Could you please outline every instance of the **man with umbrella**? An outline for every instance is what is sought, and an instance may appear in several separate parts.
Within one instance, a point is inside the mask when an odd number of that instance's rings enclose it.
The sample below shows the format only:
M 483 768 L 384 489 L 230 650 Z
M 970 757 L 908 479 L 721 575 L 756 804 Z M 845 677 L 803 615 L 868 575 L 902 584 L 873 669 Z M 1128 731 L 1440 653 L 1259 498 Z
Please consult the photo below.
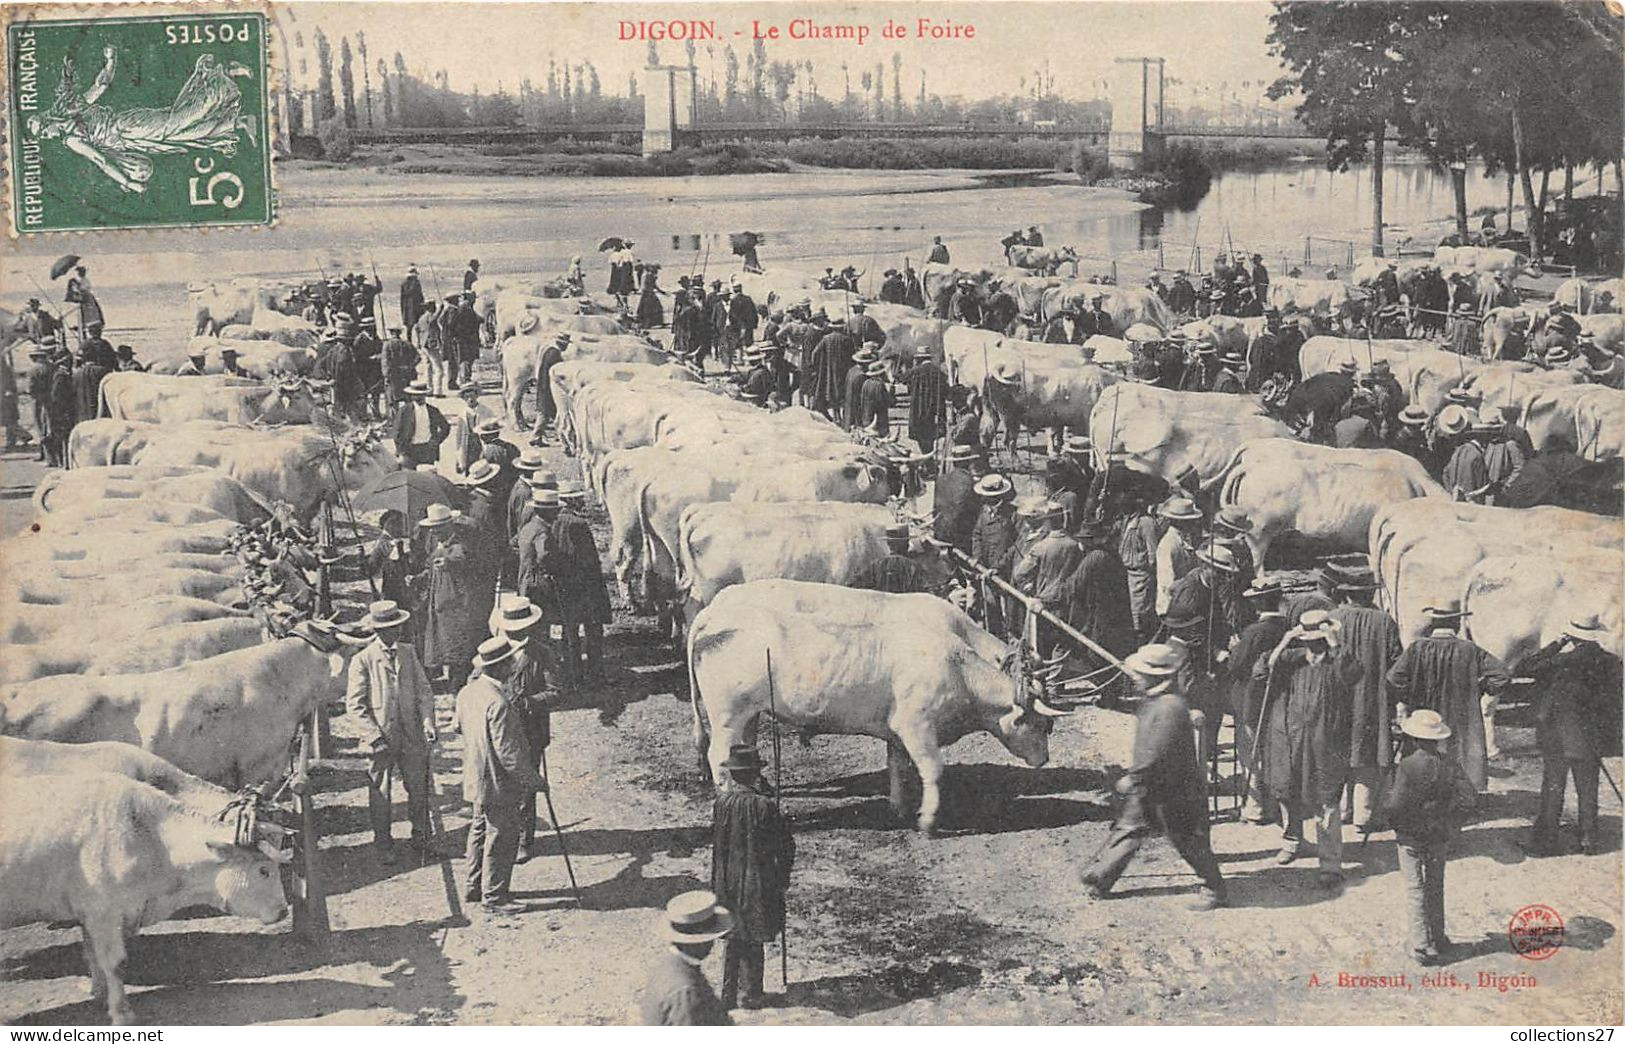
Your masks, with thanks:
M 390 422 L 395 449 L 403 467 L 415 467 L 422 464 L 434 464 L 439 458 L 440 444 L 450 435 L 450 425 L 442 413 L 426 401 L 430 390 L 423 381 L 413 381 L 403 389 L 404 399 L 397 405 Z
M 425 848 L 429 834 L 428 793 L 430 782 L 430 749 L 436 738 L 433 711 L 433 697 L 429 682 L 410 641 L 405 640 L 404 625 L 412 615 L 392 601 L 382 600 L 370 604 L 366 624 L 375 636 L 350 660 L 346 693 L 347 710 L 362 730 L 361 742 L 368 753 L 368 809 L 374 840 L 382 863 L 394 863 L 390 833 L 392 775 L 398 775 L 406 791 L 413 847 Z
M 726 941 L 721 997 L 723 1008 L 760 1008 L 764 999 L 764 943 L 779 936 L 785 924 L 785 894 L 788 888 L 795 849 L 793 833 L 762 777 L 762 759 L 753 745 L 735 745 L 722 766 L 724 774 L 713 810 L 712 889 L 721 903 L 736 913 L 738 920 Z

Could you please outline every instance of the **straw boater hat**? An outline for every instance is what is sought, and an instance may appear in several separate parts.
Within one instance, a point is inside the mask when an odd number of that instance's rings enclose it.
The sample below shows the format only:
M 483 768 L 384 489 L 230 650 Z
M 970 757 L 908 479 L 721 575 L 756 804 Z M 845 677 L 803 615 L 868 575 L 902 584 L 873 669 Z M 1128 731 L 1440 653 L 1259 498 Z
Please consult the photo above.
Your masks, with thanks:
M 410 619 L 412 613 L 403 609 L 394 600 L 378 600 L 370 603 L 365 621 L 368 626 L 375 631 L 400 626 Z
M 1069 456 L 1089 456 L 1092 452 L 1092 441 L 1088 436 L 1078 435 L 1066 436 L 1063 448 L 1065 454 Z
M 518 321 L 516 328 L 518 333 L 522 335 L 528 335 L 537 329 L 541 323 L 540 316 L 534 312 L 527 311 Z
M 1237 367 L 1241 367 L 1246 365 L 1246 357 L 1238 352 L 1230 351 L 1221 354 L 1219 358 L 1220 362 L 1228 366 Z
M 403 394 L 413 397 L 427 397 L 430 391 L 429 386 L 424 382 L 420 380 L 414 380 L 405 386 L 403 390 Z
M 1422 740 L 1447 740 L 1453 733 L 1437 711 L 1424 709 L 1412 712 L 1401 724 L 1401 731 L 1405 734 Z
M 870 376 L 884 376 L 886 373 L 886 366 L 883 361 L 876 359 L 868 364 L 866 368 L 866 374 Z
M 558 488 L 557 474 L 551 470 L 545 468 L 536 471 L 529 482 L 533 488 L 543 488 L 553 490 Z
M 1430 418 L 1426 409 L 1418 404 L 1409 404 L 1401 410 L 1398 417 L 1401 423 L 1413 426 L 1425 426 Z
M 947 460 L 952 463 L 965 463 L 974 461 L 980 458 L 981 452 L 976 445 L 965 443 L 958 443 L 951 446 Z
M 1423 608 L 1422 613 L 1433 621 L 1449 621 L 1458 620 L 1472 613 L 1463 609 L 1458 599 L 1450 599 L 1440 606 L 1428 606 Z
M 1279 578 L 1272 576 L 1257 576 L 1252 581 L 1240 594 L 1245 598 L 1254 598 L 1282 594 L 1283 587 Z
M 748 360 L 760 360 L 766 355 L 766 348 L 759 344 L 754 344 L 747 347 L 744 352 L 744 357 Z
M 716 895 L 712 891 L 697 890 L 680 894 L 669 901 L 665 910 L 666 923 L 662 931 L 663 936 L 668 942 L 680 945 L 710 943 L 722 938 L 732 930 L 734 923 L 732 914 L 724 907 L 718 904 Z
M 852 360 L 855 363 L 862 363 L 866 364 L 874 361 L 879 358 L 878 352 L 872 350 L 866 345 L 853 353 Z
M 1174 497 L 1167 501 L 1158 509 L 1158 513 L 1163 517 L 1172 521 L 1199 521 L 1202 517 L 1201 512 L 1190 499 L 1182 497 Z
M 1009 494 L 1013 488 L 1008 478 L 1001 474 L 995 473 L 985 476 L 977 482 L 974 488 L 976 493 L 980 496 L 987 499 L 996 499 L 1001 498 Z
M 520 646 L 515 644 L 505 635 L 494 635 L 484 640 L 478 645 L 476 654 L 471 661 L 474 667 L 484 669 L 511 658 Z
M 1341 624 L 1331 617 L 1329 610 L 1311 609 L 1301 614 L 1299 620 L 1300 640 L 1305 641 L 1321 640 L 1326 642 L 1328 646 L 1337 647 L 1340 643 Z
M 1225 572 L 1234 573 L 1239 571 L 1234 552 L 1230 547 L 1222 543 L 1216 543 L 1210 544 L 1204 543 L 1196 549 L 1195 555 L 1199 560 Z
M 557 508 L 560 503 L 558 490 L 539 486 L 532 489 L 530 503 L 534 506 L 540 508 Z
M 557 491 L 560 502 L 584 500 L 587 494 L 585 490 L 579 483 L 571 482 L 561 483 Z
M 501 471 L 501 467 L 490 461 L 481 459 L 477 461 L 472 465 L 464 478 L 464 484 L 472 486 L 482 486 L 496 478 Z
M 1450 436 L 1458 435 L 1467 430 L 1470 424 L 1470 419 L 1467 411 L 1458 405 L 1452 404 L 1445 407 L 1440 412 L 1437 419 L 1437 427 L 1440 433 Z
M 475 426 L 474 431 L 476 435 L 483 439 L 492 439 L 501 435 L 501 422 L 493 418 L 480 423 Z M 471 384 L 470 387 L 475 387 L 477 393 L 477 386 Z
M 1215 528 L 1228 530 L 1238 534 L 1248 532 L 1253 528 L 1253 524 L 1246 514 L 1236 507 L 1227 507 L 1220 510 L 1216 515 L 1213 522 Z
M 1476 434 L 1497 434 L 1503 431 L 1503 425 L 1498 411 L 1491 413 L 1484 411 L 1479 411 L 1472 421 L 1472 431 Z
M 1183 667 L 1188 657 L 1188 653 L 1183 645 L 1175 644 L 1154 643 L 1145 645 L 1124 659 L 1123 664 L 1125 669 L 1135 674 L 1152 677 L 1161 677 L 1174 675 Z
M 1572 361 L 1573 356 L 1567 346 L 1557 343 L 1547 350 L 1544 356 L 1544 361 L 1549 365 L 1561 365 Z
M 522 594 L 503 594 L 499 603 L 496 625 L 497 629 L 505 634 L 511 634 L 528 629 L 541 621 L 544 615 L 541 609 Z
M 419 528 L 435 528 L 452 523 L 460 513 L 443 504 L 434 503 L 428 506 L 425 517 L 419 522 Z
M 1607 635 L 1608 631 L 1597 614 L 1590 614 L 1583 617 L 1575 617 L 1565 626 L 1564 633 L 1568 636 L 1584 641 L 1597 642 Z
M 526 447 L 515 460 L 513 467 L 522 472 L 534 472 L 546 465 L 546 460 L 539 449 L 531 447 Z

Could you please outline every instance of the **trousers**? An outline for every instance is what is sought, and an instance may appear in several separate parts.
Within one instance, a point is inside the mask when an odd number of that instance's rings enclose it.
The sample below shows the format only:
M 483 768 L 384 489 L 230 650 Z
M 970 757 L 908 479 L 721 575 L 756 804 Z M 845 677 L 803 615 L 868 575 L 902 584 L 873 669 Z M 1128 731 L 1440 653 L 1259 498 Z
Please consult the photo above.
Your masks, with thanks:
M 473 807 L 467 842 L 467 895 L 472 896 L 478 894 L 483 902 L 494 902 L 506 897 L 510 890 L 512 872 L 520 840 L 520 811 L 517 802 L 477 802 Z
M 442 395 L 446 393 L 448 376 L 446 362 L 437 349 L 428 349 L 423 354 L 427 368 L 427 375 L 426 382 L 430 386 L 431 394 Z
M 748 1003 L 759 1002 L 765 992 L 764 983 L 765 964 L 764 943 L 730 935 L 725 941 L 723 975 L 720 1000 L 726 1010 L 739 1007 L 742 984 L 744 1000 Z
M 1446 857 L 1446 846 L 1442 844 L 1410 844 L 1401 842 L 1396 845 L 1399 868 L 1406 886 L 1410 944 L 1413 951 L 1438 953 L 1447 943 L 1444 921 L 1444 888 Z
M 523 717 L 527 749 L 533 767 L 540 773 L 543 755 L 550 740 L 550 717 L 546 711 L 527 710 Z M 523 801 L 518 811 L 520 831 L 518 845 L 528 852 L 534 844 L 538 797 L 536 793 L 531 793 Z
M 1578 823 L 1582 847 L 1595 844 L 1598 838 L 1598 801 L 1600 778 L 1600 762 L 1596 759 L 1571 759 L 1556 757 L 1545 757 L 1543 763 L 1540 810 L 1534 825 L 1536 842 L 1552 847 L 1557 844 L 1569 775 L 1573 775 L 1578 811 Z
M 373 753 L 368 768 L 368 813 L 375 843 L 386 843 L 391 837 L 392 805 L 391 774 L 398 779 L 406 791 L 411 837 L 425 840 L 428 836 L 428 813 L 427 790 L 430 769 L 426 750 L 413 746 L 392 746 Z
M 601 665 L 602 655 L 603 625 L 599 623 L 577 622 L 567 616 L 561 626 L 562 634 L 562 669 L 565 680 L 573 683 L 581 680 L 584 656 L 586 671 L 595 673 Z
M 1297 851 L 1305 839 L 1303 827 L 1306 818 L 1313 818 L 1316 825 L 1316 842 L 1320 871 L 1341 875 L 1342 851 L 1342 803 L 1340 799 L 1334 799 L 1314 811 L 1300 807 L 1291 802 L 1283 802 L 1283 850 Z
M 1083 876 L 1107 893 L 1122 875 L 1145 840 L 1161 827 L 1174 848 L 1203 881 L 1204 885 L 1221 897 L 1225 895 L 1225 883 L 1211 847 L 1207 819 L 1200 811 L 1193 817 L 1169 817 L 1163 807 L 1137 792 L 1127 795 L 1123 809 L 1101 849 Z

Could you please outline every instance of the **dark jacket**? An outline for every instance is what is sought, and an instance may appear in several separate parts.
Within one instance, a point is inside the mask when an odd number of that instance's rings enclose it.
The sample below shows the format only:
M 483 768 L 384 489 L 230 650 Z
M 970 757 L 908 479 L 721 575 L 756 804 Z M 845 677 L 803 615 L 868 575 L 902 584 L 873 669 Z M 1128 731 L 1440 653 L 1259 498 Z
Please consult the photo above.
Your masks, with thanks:
M 1535 713 L 1537 742 L 1543 757 L 1589 762 L 1619 752 L 1620 679 L 1621 662 L 1596 643 L 1557 640 L 1523 661 L 1520 670 L 1536 678 L 1538 694 Z
M 770 796 L 734 782 L 717 794 L 714 805 L 713 832 L 712 888 L 721 904 L 734 913 L 736 937 L 762 943 L 776 938 L 785 922 L 785 894 L 789 885 L 795 847 L 792 830 Z
M 1102 541 L 1084 545 L 1083 559 L 1064 584 L 1065 597 L 1059 612 L 1069 625 L 1083 633 L 1115 655 L 1124 656 L 1133 650 L 1136 645 L 1127 574 L 1114 549 Z
M 415 409 L 412 401 L 404 401 L 397 405 L 391 423 L 392 437 L 398 456 L 408 457 L 415 440 Z M 438 457 L 438 447 L 450 433 L 450 425 L 442 413 L 434 405 L 426 405 L 430 428 L 429 446 L 433 451 L 433 455 L 426 455 L 426 459 L 414 463 L 430 463 Z
M 1351 693 L 1361 674 L 1360 664 L 1350 656 L 1328 655 L 1317 664 L 1308 662 L 1305 649 L 1290 647 L 1282 652 L 1271 676 L 1267 657 L 1258 662 L 1253 676 L 1269 681 L 1267 718 L 1263 734 L 1264 751 L 1262 779 L 1274 796 L 1307 812 L 1337 800 L 1347 778 Z
M 976 561 L 1007 579 L 1013 567 L 1016 548 L 1016 528 L 1012 513 L 1002 505 L 987 505 L 982 508 L 971 535 L 971 554 Z
M 1476 801 L 1476 791 L 1456 761 L 1433 750 L 1419 748 L 1407 754 L 1399 760 L 1383 802 L 1383 809 L 1400 845 L 1428 847 L 1446 844 L 1458 830 L 1464 817 Z
M 936 479 L 933 495 L 933 511 L 935 515 L 933 534 L 937 540 L 951 545 L 965 553 L 971 552 L 972 536 L 980 510 L 980 500 L 974 489 L 976 478 L 968 469 L 954 469 Z
M 658 958 L 645 985 L 640 1002 L 640 1016 L 643 1026 L 731 1026 L 731 1019 L 698 966 L 690 963 L 675 949 L 668 948 Z
M 1466 639 L 1453 634 L 1437 632 L 1415 641 L 1396 658 L 1386 677 L 1390 704 L 1405 703 L 1410 711 L 1429 708 L 1439 712 L 1453 732 L 1452 748 L 1474 786 L 1483 789 L 1487 782 L 1486 752 L 1480 705 L 1481 693 L 1499 693 L 1511 679 L 1498 660 Z
M 1133 754 L 1127 775 L 1134 792 L 1140 793 L 1146 803 L 1154 807 L 1170 831 L 1185 832 L 1206 825 L 1206 789 L 1197 759 L 1189 705 L 1184 695 L 1174 687 L 1162 694 L 1147 700 L 1137 713 Z

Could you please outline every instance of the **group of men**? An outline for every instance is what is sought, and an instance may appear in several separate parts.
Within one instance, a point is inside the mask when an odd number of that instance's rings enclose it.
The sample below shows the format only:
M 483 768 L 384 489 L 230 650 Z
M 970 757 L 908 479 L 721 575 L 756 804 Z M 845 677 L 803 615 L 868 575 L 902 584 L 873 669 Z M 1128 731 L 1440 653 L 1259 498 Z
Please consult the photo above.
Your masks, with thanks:
M 59 326 L 43 333 L 47 340 L 36 342 L 27 355 L 31 364 L 26 387 L 32 403 L 34 426 L 38 436 L 38 459 L 51 467 L 67 467 L 67 437 L 76 423 L 103 416 L 100 392 L 101 381 L 108 373 L 144 370 L 127 343 L 115 347 L 98 333 L 80 342 L 78 354 L 69 351 Z M 9 364 L 0 373 L 0 401 L 11 401 L 11 410 L 0 418 L 6 428 L 8 449 L 27 443 L 15 413 L 16 386 Z M 24 320 L 34 313 L 46 319 L 51 318 L 38 310 L 38 302 L 31 299 Z
M 756 339 L 756 332 L 760 318 L 758 306 L 742 286 L 736 274 L 727 283 L 714 279 L 707 290 L 702 277 L 679 276 L 679 289 L 674 299 L 672 315 L 672 351 L 702 372 L 707 358 L 713 354 L 727 369 L 732 370 Z

